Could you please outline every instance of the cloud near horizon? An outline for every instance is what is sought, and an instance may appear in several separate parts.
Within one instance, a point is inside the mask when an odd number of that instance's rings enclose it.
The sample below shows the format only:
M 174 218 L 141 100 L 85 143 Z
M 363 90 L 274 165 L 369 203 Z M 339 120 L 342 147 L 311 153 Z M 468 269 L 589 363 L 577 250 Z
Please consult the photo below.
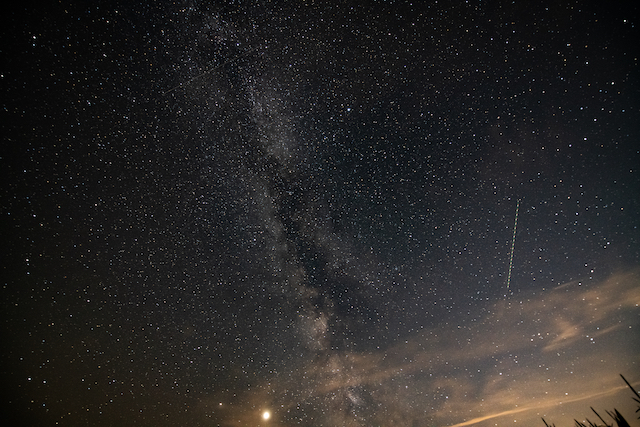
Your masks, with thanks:
M 258 386 L 237 404 L 229 415 L 229 425 L 245 422 L 259 423 L 258 413 L 264 406 L 272 409 L 272 420 L 284 425 L 303 424 L 359 426 L 391 423 L 395 425 L 484 426 L 512 423 L 531 425 L 541 424 L 541 417 L 560 425 L 573 423 L 572 419 L 590 415 L 589 405 L 611 410 L 614 406 L 622 410 L 633 404 L 618 374 L 623 373 L 631 383 L 638 382 L 638 333 L 628 334 L 639 327 L 638 312 L 640 305 L 640 270 L 615 274 L 600 283 L 572 282 L 537 293 L 511 295 L 488 306 L 483 317 L 470 316 L 465 322 L 443 319 L 441 324 L 421 332 L 387 349 L 366 353 L 323 351 L 312 362 L 280 374 L 269 383 Z

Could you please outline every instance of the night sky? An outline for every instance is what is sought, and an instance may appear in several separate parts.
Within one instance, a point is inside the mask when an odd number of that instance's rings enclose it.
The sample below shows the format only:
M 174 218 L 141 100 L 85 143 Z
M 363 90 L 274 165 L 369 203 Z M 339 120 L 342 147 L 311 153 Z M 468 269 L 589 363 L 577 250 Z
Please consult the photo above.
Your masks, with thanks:
M 620 6 L 626 2 L 540 1 L 326 2 L 177 2 L 51 2 L 46 6 L 17 2 L 3 12 L 1 194 L 2 269 L 1 322 L 2 417 L 19 426 L 446 426 L 543 425 L 541 417 L 560 426 L 615 406 L 632 421 L 635 402 L 619 375 L 640 384 L 640 88 L 638 6 Z

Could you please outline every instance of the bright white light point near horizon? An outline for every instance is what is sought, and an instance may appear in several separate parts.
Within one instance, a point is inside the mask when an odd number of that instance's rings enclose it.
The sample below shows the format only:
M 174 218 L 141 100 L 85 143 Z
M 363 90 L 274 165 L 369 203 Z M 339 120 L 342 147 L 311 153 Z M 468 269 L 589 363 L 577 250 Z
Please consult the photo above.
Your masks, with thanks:
M 268 420 L 269 419 L 271 415 L 269 411 L 264 411 L 262 415 L 262 417 L 264 420 Z

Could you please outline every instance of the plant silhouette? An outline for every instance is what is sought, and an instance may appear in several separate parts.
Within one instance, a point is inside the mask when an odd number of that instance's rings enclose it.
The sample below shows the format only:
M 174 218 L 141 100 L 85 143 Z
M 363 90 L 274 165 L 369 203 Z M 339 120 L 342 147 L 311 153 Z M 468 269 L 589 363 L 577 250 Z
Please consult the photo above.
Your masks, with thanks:
M 598 424 L 593 422 L 588 419 L 583 423 L 574 419 L 575 423 L 575 427 L 631 427 L 627 420 L 622 415 L 617 409 L 610 411 L 606 411 L 616 424 L 610 423 L 612 424 L 607 423 L 592 406 L 591 409 L 603 424 Z M 633 398 L 639 405 L 636 413 L 640 412 L 640 395 L 626 379 L 623 375 L 620 375 L 629 388 L 630 388 L 635 395 Z M 544 418 L 541 418 L 546 427 L 556 427 L 555 424 L 548 424 Z M 640 419 L 639 415 L 638 419 Z

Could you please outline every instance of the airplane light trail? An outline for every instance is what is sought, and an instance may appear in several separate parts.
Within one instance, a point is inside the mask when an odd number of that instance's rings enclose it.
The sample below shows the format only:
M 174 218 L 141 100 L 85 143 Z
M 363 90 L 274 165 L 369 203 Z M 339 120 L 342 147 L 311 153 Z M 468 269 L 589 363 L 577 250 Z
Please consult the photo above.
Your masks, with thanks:
M 515 215 L 515 221 L 513 229 L 513 233 L 511 247 L 509 265 L 507 283 L 507 289 L 511 288 L 510 287 L 511 274 L 512 270 L 515 243 L 518 217 L 519 205 L 520 201 L 518 198 L 517 203 Z

